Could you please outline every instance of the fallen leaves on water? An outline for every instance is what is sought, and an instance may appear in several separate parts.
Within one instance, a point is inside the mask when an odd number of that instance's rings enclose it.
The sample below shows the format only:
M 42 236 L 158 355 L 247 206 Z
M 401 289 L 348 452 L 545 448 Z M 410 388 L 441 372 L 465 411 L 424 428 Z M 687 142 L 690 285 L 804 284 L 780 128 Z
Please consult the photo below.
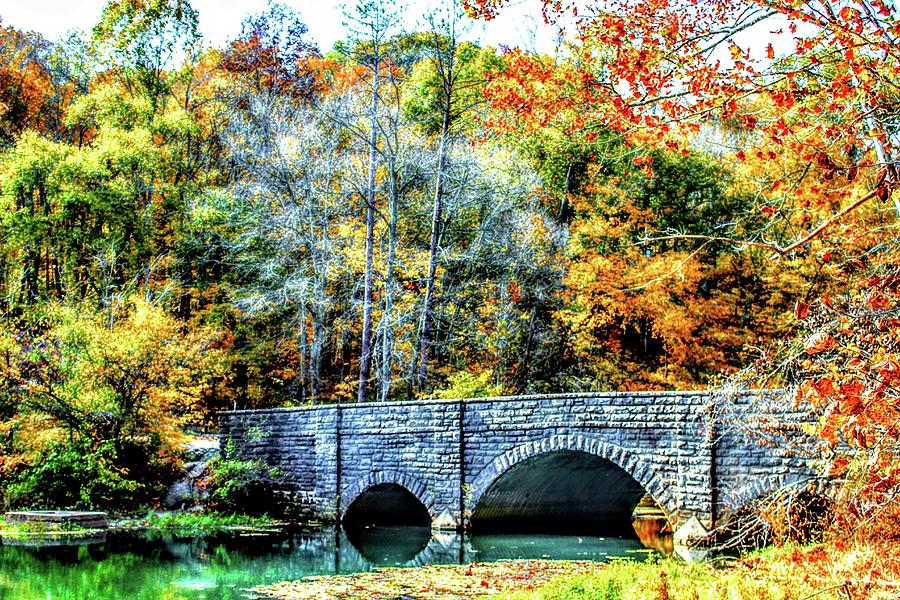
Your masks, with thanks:
M 409 597 L 418 600 L 444 600 L 486 597 L 503 592 L 533 589 L 558 576 L 591 572 L 603 566 L 597 563 L 582 561 L 536 561 L 512 561 L 463 565 L 428 566 L 415 568 L 386 568 L 371 572 L 348 575 L 310 577 L 299 581 L 279 583 L 250 590 L 256 597 L 289 600 L 335 599 L 340 600 L 361 600 Z

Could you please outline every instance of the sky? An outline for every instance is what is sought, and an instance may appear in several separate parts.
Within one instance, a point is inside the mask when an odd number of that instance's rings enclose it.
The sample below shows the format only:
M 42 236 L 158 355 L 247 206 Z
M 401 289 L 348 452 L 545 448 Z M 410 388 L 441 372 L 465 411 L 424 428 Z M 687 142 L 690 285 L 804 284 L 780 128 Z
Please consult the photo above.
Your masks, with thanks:
M 89 31 L 99 20 L 105 0 L 0 0 L 0 16 L 4 25 L 23 30 L 37 31 L 50 40 L 59 39 L 73 29 Z M 488 45 L 516 46 L 545 53 L 553 53 L 556 38 L 552 28 L 543 24 L 539 12 L 540 2 L 519 3 L 504 10 L 498 18 L 486 23 L 480 22 L 473 24 L 468 37 Z M 265 2 L 258 0 L 191 0 L 191 4 L 199 13 L 200 27 L 207 44 L 219 48 L 239 33 L 242 20 L 249 14 L 261 12 L 265 7 Z M 281 0 L 299 13 L 322 51 L 328 51 L 336 41 L 347 36 L 342 24 L 344 18 L 340 0 Z M 411 9 L 405 12 L 409 17 L 403 27 L 408 30 L 416 29 L 417 21 L 425 11 L 426 3 L 421 0 L 411 0 Z M 352 6 L 355 0 L 348 0 L 345 4 Z

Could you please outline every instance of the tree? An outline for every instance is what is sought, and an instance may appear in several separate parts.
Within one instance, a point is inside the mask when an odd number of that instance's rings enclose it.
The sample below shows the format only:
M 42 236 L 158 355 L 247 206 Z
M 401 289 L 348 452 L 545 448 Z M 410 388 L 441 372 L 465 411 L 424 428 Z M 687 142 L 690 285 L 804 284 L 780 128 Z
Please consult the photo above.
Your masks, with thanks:
M 796 208 L 792 194 L 809 169 L 831 179 L 840 174 L 865 186 L 861 192 L 850 186 L 829 195 L 834 204 L 843 200 L 843 208 L 806 223 L 805 232 L 814 235 L 863 203 L 876 198 L 888 200 L 896 183 L 896 92 L 893 86 L 900 64 L 895 33 L 897 9 L 878 0 L 770 4 L 751 0 L 735 2 L 628 2 L 607 5 L 593 3 L 583 6 L 544 3 L 545 14 L 554 20 L 571 10 L 577 17 L 573 87 L 541 99 L 537 104 L 576 110 L 581 115 L 572 126 L 577 129 L 592 121 L 621 132 L 634 142 L 681 148 L 711 119 L 737 123 L 754 134 L 738 155 L 738 159 L 773 149 L 786 149 L 803 157 L 806 169 L 786 174 L 780 180 L 763 182 L 754 211 L 768 213 L 776 219 Z M 776 61 L 773 46 L 757 51 L 739 47 L 736 41 L 742 32 L 770 30 L 776 17 L 786 20 L 795 44 L 795 55 Z M 784 229 L 785 237 L 770 239 L 761 231 L 745 241 L 764 244 L 782 256 L 808 242 L 806 234 Z M 470 4 L 490 17 L 506 0 L 483 0 Z M 511 89 L 508 102 L 530 107 L 535 104 Z M 751 107 L 765 106 L 765 113 L 755 112 Z M 514 68 L 506 76 L 515 78 L 520 73 Z
M 347 99 L 337 96 L 325 100 L 315 109 L 297 106 L 290 95 L 274 96 L 263 94 L 252 98 L 241 119 L 235 119 L 227 131 L 227 143 L 239 177 L 222 193 L 210 193 L 196 209 L 196 215 L 206 221 L 206 229 L 218 222 L 236 274 L 235 298 L 238 308 L 251 319 L 280 313 L 298 330 L 297 400 L 317 402 L 324 396 L 325 354 L 334 333 L 331 328 L 336 283 L 351 274 L 341 258 L 352 239 L 339 233 L 338 226 L 352 217 L 348 212 L 350 192 L 344 184 L 350 158 L 338 124 L 348 109 Z
M 86 81 L 89 71 L 84 61 L 85 54 L 80 44 L 70 39 L 66 44 L 55 46 L 36 33 L 23 33 L 11 27 L 0 27 L 0 148 L 11 145 L 16 137 L 29 130 L 36 131 L 52 139 L 59 140 L 71 131 L 63 122 L 64 112 L 73 99 L 86 91 Z
M 896 390 L 894 385 L 896 334 L 896 231 L 900 200 L 898 192 L 897 82 L 900 66 L 897 7 L 880 0 L 809 1 L 798 3 L 772 3 L 752 0 L 705 2 L 624 2 L 608 5 L 544 3 L 545 11 L 554 20 L 564 13 L 577 14 L 579 95 L 569 106 L 588 106 L 592 97 L 600 108 L 591 115 L 606 126 L 622 132 L 631 142 L 680 149 L 702 139 L 703 128 L 711 122 L 737 133 L 732 154 L 744 168 L 742 186 L 753 194 L 731 232 L 662 236 L 696 243 L 725 242 L 744 249 L 758 248 L 776 257 L 806 257 L 817 264 L 817 277 L 829 278 L 837 293 L 799 299 L 795 307 L 799 330 L 768 350 L 735 379 L 735 388 L 788 386 L 798 406 L 816 419 L 808 429 L 820 437 L 828 472 L 842 487 L 842 504 L 854 528 L 871 527 L 876 518 L 892 515 L 900 483 L 896 469 Z M 741 47 L 740 34 L 769 30 L 779 18 L 791 35 L 795 52 L 780 59 L 773 48 Z M 506 0 L 489 0 L 472 3 L 489 16 Z M 888 214 L 873 201 L 893 203 Z
M 372 313 L 374 290 L 374 262 L 376 195 L 376 180 L 378 165 L 378 146 L 379 142 L 378 119 L 382 70 L 386 68 L 385 46 L 398 19 L 396 9 L 381 0 L 360 1 L 352 18 L 356 29 L 350 29 L 358 40 L 352 57 L 369 72 L 370 80 L 369 138 L 368 179 L 365 198 L 365 224 L 366 230 L 365 245 L 366 267 L 364 279 L 361 344 L 357 401 L 365 401 L 368 389 L 372 352 Z
M 7 505 L 72 506 L 121 508 L 155 500 L 177 471 L 179 425 L 206 421 L 204 398 L 212 380 L 222 375 L 223 357 L 214 348 L 215 336 L 201 328 L 189 334 L 181 333 L 179 323 L 158 307 L 135 297 L 124 299 L 115 321 L 89 307 L 50 307 L 42 318 L 22 321 L 22 328 L 1 327 L 0 344 L 6 357 L 0 365 L 0 404 L 7 408 L 3 428 L 12 433 L 4 450 L 16 458 L 12 461 L 0 460 L 0 475 Z
M 466 68 L 466 62 L 472 60 L 474 47 L 461 44 L 463 13 L 459 4 L 451 1 L 444 15 L 432 14 L 430 18 L 431 31 L 428 46 L 430 51 L 427 62 L 433 82 L 431 102 L 434 119 L 431 123 L 426 122 L 426 129 L 430 126 L 437 138 L 437 168 L 435 173 L 430 242 L 419 338 L 418 366 L 416 377 L 416 387 L 421 392 L 427 391 L 428 369 L 433 333 L 433 309 L 435 290 L 435 280 L 443 221 L 445 183 L 448 159 L 453 137 L 457 134 L 457 123 L 474 105 L 464 101 L 473 99 L 471 95 L 461 98 L 463 94 L 478 86 L 483 80 L 483 75 L 479 77 Z
M 250 97 L 265 94 L 270 96 L 285 95 L 305 103 L 312 103 L 321 89 L 321 82 L 317 81 L 310 59 L 320 56 L 316 44 L 307 38 L 308 29 L 297 14 L 284 4 L 270 3 L 267 11 L 247 18 L 243 21 L 240 35 L 229 43 L 221 57 L 221 67 L 236 80 L 227 90 L 236 96 L 232 100 L 233 105 L 246 107 Z

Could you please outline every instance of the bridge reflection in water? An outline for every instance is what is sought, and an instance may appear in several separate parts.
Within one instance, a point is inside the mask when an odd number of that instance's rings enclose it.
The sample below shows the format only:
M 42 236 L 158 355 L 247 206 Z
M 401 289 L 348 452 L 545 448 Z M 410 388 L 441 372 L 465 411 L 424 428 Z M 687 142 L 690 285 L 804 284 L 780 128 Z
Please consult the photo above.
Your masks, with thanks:
M 127 554 L 188 565 L 217 554 L 231 555 L 230 561 L 279 558 L 278 563 L 286 561 L 303 574 L 331 574 L 360 572 L 387 566 L 422 566 L 430 564 L 461 564 L 517 559 L 590 560 L 602 561 L 610 557 L 645 555 L 647 548 L 635 537 L 611 537 L 513 533 L 473 535 L 434 530 L 429 527 L 404 525 L 382 525 L 351 528 L 336 526 L 310 527 L 292 531 L 270 530 L 237 533 L 225 532 L 197 536 L 135 531 L 112 531 L 101 539 L 85 538 L 78 543 L 49 540 L 43 544 L 32 543 L 25 545 L 2 544 L 6 553 L 27 552 L 33 556 L 63 564 L 73 564 L 85 559 L 101 561 L 113 555 Z
M 429 564 L 462 564 L 514 559 L 590 560 L 603 561 L 611 557 L 629 556 L 639 558 L 646 555 L 646 549 L 638 538 L 586 536 L 558 534 L 483 534 L 467 535 L 449 532 L 434 531 L 426 527 L 400 526 L 372 526 L 359 529 L 350 529 L 338 533 L 335 571 L 345 573 L 360 571 L 383 566 L 421 566 Z M 349 548 L 342 545 L 341 540 L 347 540 Z

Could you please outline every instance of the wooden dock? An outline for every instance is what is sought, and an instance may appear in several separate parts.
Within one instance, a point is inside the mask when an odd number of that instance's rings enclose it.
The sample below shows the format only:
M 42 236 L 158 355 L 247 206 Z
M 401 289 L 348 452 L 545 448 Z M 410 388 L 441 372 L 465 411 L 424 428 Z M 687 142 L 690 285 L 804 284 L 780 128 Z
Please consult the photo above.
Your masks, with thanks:
M 68 511 L 14 511 L 5 513 L 4 517 L 7 522 L 13 524 L 22 524 L 31 523 L 51 529 L 63 529 L 67 527 L 73 527 L 87 529 L 107 529 L 109 525 L 107 513 L 103 512 Z

